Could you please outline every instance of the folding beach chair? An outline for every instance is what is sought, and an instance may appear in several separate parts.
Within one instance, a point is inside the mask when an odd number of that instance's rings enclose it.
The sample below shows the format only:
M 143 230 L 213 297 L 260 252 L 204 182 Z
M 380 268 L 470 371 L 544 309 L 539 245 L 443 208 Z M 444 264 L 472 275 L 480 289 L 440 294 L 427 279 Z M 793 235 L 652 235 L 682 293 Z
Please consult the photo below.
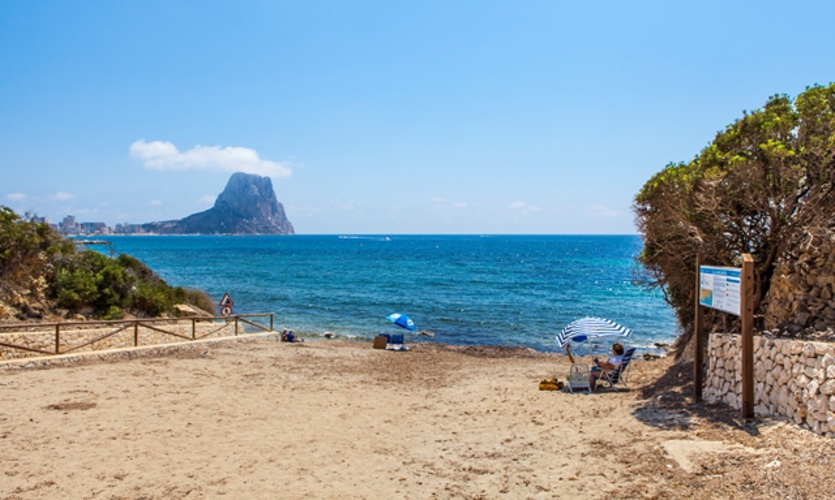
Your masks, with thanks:
M 582 363 L 575 363 L 571 365 L 568 382 L 566 386 L 571 393 L 573 393 L 577 390 L 584 390 L 587 392 L 591 392 L 591 388 L 589 382 L 589 365 Z
M 597 387 L 599 387 L 601 383 L 606 383 L 611 388 L 617 390 L 619 385 L 621 385 L 627 390 L 629 390 L 626 379 L 626 372 L 637 348 L 629 348 L 624 354 L 620 366 L 610 373 L 605 371 L 603 371 L 597 382 Z
M 408 350 L 404 340 L 404 335 L 400 334 L 393 334 L 390 338 L 385 348 L 388 350 L 404 351 Z

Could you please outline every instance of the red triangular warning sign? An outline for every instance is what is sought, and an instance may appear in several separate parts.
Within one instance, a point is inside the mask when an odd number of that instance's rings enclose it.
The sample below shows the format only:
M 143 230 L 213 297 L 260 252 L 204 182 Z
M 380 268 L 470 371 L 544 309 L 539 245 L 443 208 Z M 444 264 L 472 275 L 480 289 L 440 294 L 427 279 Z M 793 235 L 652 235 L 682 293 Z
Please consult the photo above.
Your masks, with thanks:
M 234 304 L 229 294 L 225 293 L 219 304 L 221 307 L 226 306 L 233 306 Z

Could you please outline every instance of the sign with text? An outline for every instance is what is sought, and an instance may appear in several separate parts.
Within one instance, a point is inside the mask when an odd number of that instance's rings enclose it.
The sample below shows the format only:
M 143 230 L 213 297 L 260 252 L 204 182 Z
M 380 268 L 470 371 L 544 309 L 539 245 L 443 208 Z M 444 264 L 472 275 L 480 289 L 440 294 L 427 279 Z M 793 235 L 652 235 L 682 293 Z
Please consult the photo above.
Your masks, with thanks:
M 740 302 L 741 274 L 742 270 L 737 268 L 705 266 L 700 266 L 699 271 L 699 304 L 708 307 L 739 316 L 741 308 Z

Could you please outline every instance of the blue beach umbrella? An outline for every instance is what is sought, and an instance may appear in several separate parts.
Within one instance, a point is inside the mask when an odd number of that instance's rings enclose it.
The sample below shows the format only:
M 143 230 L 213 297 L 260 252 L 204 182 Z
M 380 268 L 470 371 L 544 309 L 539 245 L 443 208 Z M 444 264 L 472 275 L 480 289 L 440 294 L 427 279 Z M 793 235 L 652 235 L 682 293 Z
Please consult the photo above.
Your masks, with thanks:
M 394 323 L 394 324 L 413 332 L 418 331 L 412 319 L 405 315 L 398 313 L 394 313 L 386 317 L 391 321 Z
M 632 334 L 633 330 L 610 320 L 601 318 L 586 317 L 575 321 L 566 326 L 556 337 L 558 345 L 563 348 L 570 342 L 582 342 L 591 338 L 608 337 L 628 337 Z

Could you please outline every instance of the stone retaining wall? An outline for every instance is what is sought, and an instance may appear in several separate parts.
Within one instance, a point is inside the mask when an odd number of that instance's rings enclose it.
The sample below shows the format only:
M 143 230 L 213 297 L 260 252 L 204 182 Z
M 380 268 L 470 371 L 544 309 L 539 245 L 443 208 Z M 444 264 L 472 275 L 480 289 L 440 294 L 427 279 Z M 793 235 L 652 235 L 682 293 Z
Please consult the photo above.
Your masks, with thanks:
M 765 328 L 770 329 L 786 329 L 793 333 L 810 327 L 813 331 L 821 331 L 835 327 L 835 228 L 820 228 L 815 230 L 810 230 L 805 241 L 792 248 L 792 258 L 781 258 L 777 263 L 767 295 L 763 304 L 763 311 L 765 315 Z
M 829 343 L 778 339 L 756 336 L 754 342 L 755 414 L 786 417 L 798 424 L 819 434 L 835 438 L 835 344 Z M 722 401 L 737 409 L 741 409 L 741 336 L 728 334 L 711 334 L 708 349 L 708 367 L 703 394 L 705 399 Z

